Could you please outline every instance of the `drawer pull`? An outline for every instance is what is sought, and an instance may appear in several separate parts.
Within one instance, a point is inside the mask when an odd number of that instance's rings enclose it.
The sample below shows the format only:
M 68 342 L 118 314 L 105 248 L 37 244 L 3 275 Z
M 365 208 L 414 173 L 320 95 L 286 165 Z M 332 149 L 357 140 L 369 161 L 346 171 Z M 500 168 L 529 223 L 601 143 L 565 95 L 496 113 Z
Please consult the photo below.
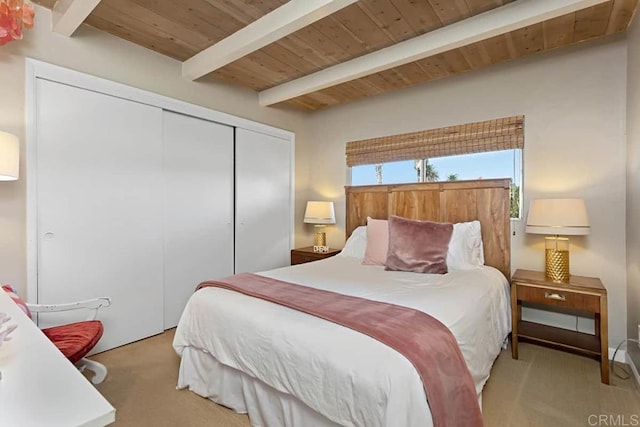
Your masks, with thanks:
M 560 294 L 556 293 L 545 292 L 545 298 L 548 299 L 556 300 L 561 301 L 565 301 L 566 299 L 565 295 Z

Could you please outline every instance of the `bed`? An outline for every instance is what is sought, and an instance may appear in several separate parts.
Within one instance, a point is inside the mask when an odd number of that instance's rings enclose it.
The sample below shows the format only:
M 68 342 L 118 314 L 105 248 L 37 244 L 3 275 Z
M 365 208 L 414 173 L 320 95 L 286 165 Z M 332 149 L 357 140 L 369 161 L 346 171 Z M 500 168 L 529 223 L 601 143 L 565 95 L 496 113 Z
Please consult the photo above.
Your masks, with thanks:
M 509 180 L 480 180 L 448 183 L 433 183 L 346 188 L 348 246 L 342 254 L 325 260 L 263 272 L 259 275 L 306 286 L 405 306 L 426 312 L 446 325 L 455 336 L 473 380 L 478 398 L 489 376 L 491 367 L 510 331 L 509 292 Z M 366 335 L 307 314 L 221 288 L 206 288 L 194 293 L 186 307 L 176 331 L 174 347 L 181 357 L 178 385 L 241 413 L 248 413 L 252 424 L 258 426 L 425 426 L 433 424 L 423 385 L 412 364 L 401 354 Z M 382 266 L 362 265 L 362 227 L 368 216 L 383 219 L 391 215 L 448 222 L 481 221 L 485 266 L 438 275 L 385 270 Z

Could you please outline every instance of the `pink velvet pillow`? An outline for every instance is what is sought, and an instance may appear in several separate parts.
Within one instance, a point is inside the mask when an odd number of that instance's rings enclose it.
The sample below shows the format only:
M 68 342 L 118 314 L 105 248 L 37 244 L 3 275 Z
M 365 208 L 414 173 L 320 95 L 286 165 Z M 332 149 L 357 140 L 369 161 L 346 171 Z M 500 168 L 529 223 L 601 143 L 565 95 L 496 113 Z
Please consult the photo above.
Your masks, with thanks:
M 388 221 L 375 219 L 368 217 L 367 220 L 367 244 L 364 259 L 362 264 L 369 265 L 385 265 L 387 258 L 389 239 Z
M 414 220 L 395 216 L 391 216 L 389 220 L 389 241 L 388 256 L 386 262 L 386 270 L 407 271 L 422 273 L 444 274 L 448 271 L 446 262 L 448 247 L 453 231 L 453 224 Z

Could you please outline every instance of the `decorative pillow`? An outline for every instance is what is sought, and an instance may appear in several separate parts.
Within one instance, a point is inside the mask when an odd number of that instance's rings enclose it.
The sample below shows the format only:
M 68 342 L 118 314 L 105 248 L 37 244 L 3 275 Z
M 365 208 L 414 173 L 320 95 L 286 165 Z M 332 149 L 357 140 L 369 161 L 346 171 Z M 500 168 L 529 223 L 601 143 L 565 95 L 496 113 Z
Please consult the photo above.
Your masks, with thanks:
M 385 265 L 387 258 L 389 242 L 389 238 L 388 221 L 375 219 L 368 217 L 367 220 L 367 227 L 366 231 L 367 235 L 367 241 L 363 264 L 368 265 Z
M 449 270 L 466 270 L 475 268 L 484 265 L 484 256 L 480 222 L 476 220 L 474 221 L 454 224 L 454 229 L 449 246 L 449 250 L 447 256 L 447 263 Z
M 386 270 L 407 271 L 422 273 L 444 274 L 448 272 L 446 260 L 449 244 L 453 231 L 453 224 L 427 221 L 412 220 L 392 215 L 389 220 L 389 246 L 386 264 Z
M 344 247 L 338 256 L 345 256 L 358 258 L 363 260 L 367 244 L 367 226 L 359 226 L 353 231 L 351 235 L 346 242 Z
M 9 296 L 28 317 L 31 318 L 31 313 L 25 301 L 21 299 L 18 295 L 10 285 L 4 284 L 6 285 L 2 285 L 2 289 L 7 292 Z

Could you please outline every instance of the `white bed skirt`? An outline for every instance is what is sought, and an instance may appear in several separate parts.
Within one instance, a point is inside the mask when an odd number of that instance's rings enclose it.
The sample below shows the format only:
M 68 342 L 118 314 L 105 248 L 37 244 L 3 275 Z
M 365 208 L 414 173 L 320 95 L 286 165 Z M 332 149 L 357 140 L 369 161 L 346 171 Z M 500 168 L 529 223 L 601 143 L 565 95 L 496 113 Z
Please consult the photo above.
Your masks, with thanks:
M 281 392 L 254 378 L 240 371 L 224 365 L 219 362 L 209 353 L 192 347 L 185 347 L 181 360 L 177 389 L 187 389 L 216 403 L 232 409 L 237 413 L 248 414 L 252 425 L 256 427 L 333 427 L 340 426 L 313 410 L 299 400 L 292 396 Z M 482 392 L 477 398 L 482 409 Z
M 292 396 L 281 392 L 242 372 L 219 363 L 212 355 L 201 350 L 191 347 L 185 347 L 182 356 L 179 372 L 178 385 L 179 389 L 187 388 L 199 395 L 231 409 L 238 413 L 249 414 L 252 426 L 276 427 L 296 427 L 300 426 L 311 427 L 333 427 L 338 425 L 310 408 L 299 400 Z

